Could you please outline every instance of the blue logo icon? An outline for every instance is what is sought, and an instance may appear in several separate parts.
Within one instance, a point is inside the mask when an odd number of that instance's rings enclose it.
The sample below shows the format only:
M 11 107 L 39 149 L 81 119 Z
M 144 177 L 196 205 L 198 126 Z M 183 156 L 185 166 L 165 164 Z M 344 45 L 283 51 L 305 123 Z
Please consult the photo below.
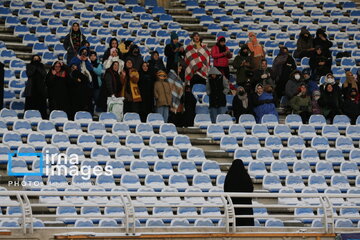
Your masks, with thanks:
M 8 156 L 8 175 L 11 176 L 42 176 L 43 170 L 43 154 L 41 153 L 19 153 L 15 152 L 13 153 L 9 153 Z M 13 172 L 13 168 L 16 168 L 16 159 L 14 159 L 15 156 L 20 157 L 39 157 L 39 171 L 37 172 Z

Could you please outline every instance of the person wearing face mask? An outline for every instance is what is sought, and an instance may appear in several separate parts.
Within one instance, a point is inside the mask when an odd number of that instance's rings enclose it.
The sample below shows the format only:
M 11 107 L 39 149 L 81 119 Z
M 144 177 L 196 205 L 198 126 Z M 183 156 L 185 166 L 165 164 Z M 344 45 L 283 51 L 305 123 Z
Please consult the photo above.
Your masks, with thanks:
M 67 52 L 67 64 L 69 65 L 71 60 L 75 57 L 79 50 L 82 46 L 82 44 L 86 39 L 86 38 L 81 32 L 79 23 L 73 23 L 69 34 L 65 37 L 63 45 L 64 45 L 64 48 Z
M 345 99 L 343 109 L 344 114 L 345 114 L 350 118 L 351 124 L 356 124 L 357 117 L 360 115 L 360 96 L 357 89 L 353 88 L 352 88 L 349 93 L 348 97 L 346 98 Z
M 341 90 L 338 84 L 336 84 L 335 78 L 332 73 L 330 73 L 325 76 L 325 78 L 324 82 L 320 87 L 320 91 L 322 95 L 324 93 L 326 89 L 326 85 L 329 84 L 331 84 L 333 87 L 334 92 L 335 92 L 340 95 L 341 95 Z
M 272 66 L 273 78 L 275 80 L 276 88 L 276 95 L 277 99 L 281 99 L 281 97 L 285 95 L 285 87 L 287 83 L 290 78 L 291 73 L 295 70 L 296 70 L 296 63 L 292 56 L 289 53 L 288 49 L 285 47 L 280 47 L 280 51 L 277 57 L 275 58 Z
M 314 90 L 312 94 L 312 98 L 311 102 L 312 108 L 312 114 L 322 114 L 321 111 L 321 109 L 319 105 L 318 100 L 319 100 L 321 95 L 319 90 Z
M 355 89 L 358 93 L 358 81 L 353 75 L 351 71 L 347 71 L 346 74 L 346 79 L 343 85 L 342 86 L 342 91 L 344 98 L 344 99 L 348 99 L 350 95 L 353 91 L 351 90 Z
M 311 69 L 317 80 L 320 79 L 321 76 L 325 76 L 326 74 L 331 73 L 331 69 L 332 59 L 331 55 L 329 51 L 325 51 L 323 50 L 323 46 L 319 45 L 315 46 L 315 50 L 310 58 L 309 63 Z
M 133 67 L 138 71 L 140 71 L 143 61 L 143 59 L 141 55 L 139 47 L 136 45 L 134 44 L 130 46 L 129 51 L 126 56 L 126 61 L 129 60 L 131 60 L 133 63 Z
M 237 88 L 237 92 L 236 96 L 234 96 L 232 103 L 232 105 L 233 113 L 237 123 L 239 123 L 238 122 L 240 115 L 245 114 L 253 114 L 253 108 L 251 100 L 249 102 L 249 98 L 247 93 L 244 88 L 245 87 L 240 86 Z
M 304 124 L 307 124 L 310 117 L 312 113 L 312 109 L 311 98 L 307 94 L 306 84 L 301 84 L 299 88 L 297 90 L 297 95 L 293 97 L 290 101 L 290 106 L 292 110 L 293 114 L 297 114 L 300 115 Z
M 320 99 L 318 101 L 321 108 L 321 111 L 325 118 L 331 123 L 332 123 L 333 117 L 336 115 L 341 115 L 342 113 L 341 108 L 342 110 L 343 102 L 341 96 L 336 92 L 334 90 L 333 85 L 332 85 L 328 83 L 325 86 L 325 90 L 321 95 Z
M 276 107 L 274 101 L 273 92 L 273 88 L 269 85 L 265 86 L 265 89 L 261 84 L 257 84 L 255 88 L 255 92 L 253 95 L 252 100 L 254 108 L 255 118 L 257 123 L 261 123 L 261 121 L 262 117 L 266 114 L 272 114 L 278 117 L 278 112 L 276 111 Z
M 104 62 L 104 68 L 105 70 L 111 67 L 113 63 L 114 62 L 118 62 L 119 66 L 119 73 L 121 73 L 123 69 L 124 65 L 124 63 L 120 58 L 118 54 L 119 54 L 119 50 L 116 48 L 111 48 L 110 50 L 110 54 Z
M 236 71 L 236 81 L 237 85 L 239 85 L 243 86 L 247 81 L 251 81 L 251 74 L 249 73 L 252 73 L 250 68 L 251 60 L 250 55 L 250 51 L 247 45 L 243 44 L 238 54 L 235 58 L 233 62 L 233 66 Z
M 255 85 L 260 83 L 261 84 L 264 86 L 266 85 L 270 85 L 274 88 L 275 88 L 275 84 L 272 78 L 272 72 L 271 68 L 268 67 L 266 58 L 261 61 L 261 64 L 260 69 L 256 70 L 254 73 L 254 77 L 253 86 L 255 83 Z
M 295 70 L 290 74 L 290 78 L 285 87 L 285 95 L 288 101 L 289 101 L 295 96 L 298 94 L 298 90 L 301 85 L 304 84 L 303 78 L 300 71 L 299 70 Z
M 251 63 L 250 67 L 252 71 L 254 71 L 260 67 L 261 60 L 265 58 L 265 52 L 263 47 L 258 41 L 254 32 L 250 32 L 248 35 L 249 39 L 249 41 L 247 44 L 251 54 Z
M 294 53 L 294 57 L 297 58 L 310 57 L 313 51 L 315 50 L 313 44 L 313 38 L 309 31 L 305 28 L 307 27 L 302 27 L 301 30 L 299 37 L 297 41 L 297 48 Z
M 45 82 L 45 78 L 47 74 L 45 67 L 41 62 L 41 57 L 38 55 L 34 55 L 30 63 L 26 65 L 26 74 L 28 78 L 25 88 L 24 92 L 25 98 L 25 110 L 37 110 L 40 112 L 43 119 L 47 119 L 46 104 L 47 90 Z

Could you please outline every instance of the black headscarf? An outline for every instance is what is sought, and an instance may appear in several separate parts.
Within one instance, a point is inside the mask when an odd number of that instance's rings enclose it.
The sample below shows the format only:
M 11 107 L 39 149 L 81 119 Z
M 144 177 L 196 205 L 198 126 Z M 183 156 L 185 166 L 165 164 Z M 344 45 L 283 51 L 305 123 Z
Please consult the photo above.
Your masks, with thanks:
M 97 68 L 99 64 L 99 62 L 97 58 L 95 61 L 91 61 L 92 66 L 95 68 Z M 94 51 L 90 51 L 89 56 L 93 55 L 97 56 L 97 53 Z
M 231 166 L 226 176 L 224 184 L 224 191 L 227 192 L 253 192 L 253 184 L 251 179 L 248 173 L 245 168 L 242 160 L 238 159 L 237 159 L 233 161 Z
M 226 47 L 224 44 L 223 46 L 219 43 L 222 41 L 226 42 L 225 41 L 225 37 L 224 36 L 220 36 L 220 38 L 219 36 L 216 44 L 218 46 L 220 54 L 221 53 L 226 51 Z

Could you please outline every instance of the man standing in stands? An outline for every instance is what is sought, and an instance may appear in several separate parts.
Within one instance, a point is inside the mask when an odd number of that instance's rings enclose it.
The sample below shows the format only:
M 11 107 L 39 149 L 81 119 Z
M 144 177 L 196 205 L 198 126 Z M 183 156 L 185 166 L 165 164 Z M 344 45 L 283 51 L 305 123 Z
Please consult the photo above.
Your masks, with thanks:
M 187 66 L 185 72 L 185 81 L 192 86 L 195 84 L 206 84 L 206 80 L 208 73 L 210 62 L 210 52 L 205 44 L 203 46 L 199 33 L 194 32 L 192 36 L 192 40 L 190 44 L 186 47 L 185 52 L 185 62 Z

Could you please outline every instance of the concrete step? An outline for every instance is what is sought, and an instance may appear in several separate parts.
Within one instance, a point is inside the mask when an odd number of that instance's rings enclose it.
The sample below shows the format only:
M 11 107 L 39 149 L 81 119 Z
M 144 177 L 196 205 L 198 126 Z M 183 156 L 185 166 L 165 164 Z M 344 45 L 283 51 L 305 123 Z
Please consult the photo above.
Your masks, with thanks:
M 11 42 L 20 43 L 22 42 L 22 38 L 20 37 L 15 36 L 4 33 L 0 33 L 0 40 L 6 42 Z
M 7 42 L 6 45 L 7 48 L 10 49 L 14 50 L 15 51 L 19 51 L 29 53 L 33 52 L 32 51 L 32 47 L 30 46 L 24 45 L 23 43 L 11 42 Z

